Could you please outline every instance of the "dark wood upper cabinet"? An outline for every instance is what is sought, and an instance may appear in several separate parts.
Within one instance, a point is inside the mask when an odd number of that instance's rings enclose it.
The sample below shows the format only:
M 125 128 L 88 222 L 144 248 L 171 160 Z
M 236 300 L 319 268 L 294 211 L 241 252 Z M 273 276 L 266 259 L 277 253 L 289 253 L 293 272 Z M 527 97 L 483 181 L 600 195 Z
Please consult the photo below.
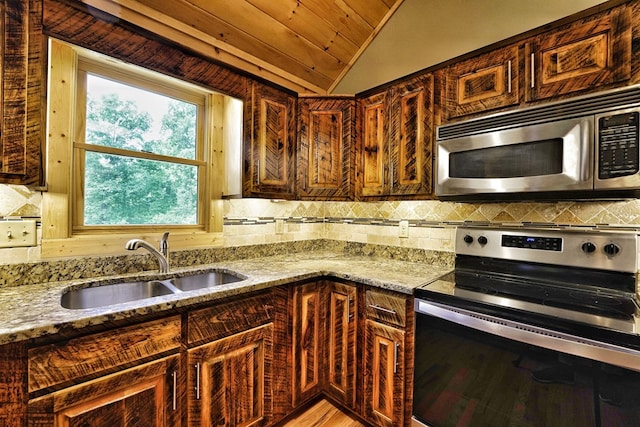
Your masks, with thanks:
M 391 89 L 390 121 L 391 156 L 390 165 L 390 185 L 389 194 L 394 195 L 428 195 L 432 193 L 432 141 L 434 133 L 433 124 L 434 116 L 433 105 L 433 74 L 426 74 L 396 86 Z
M 388 182 L 388 146 L 389 142 L 388 133 L 388 93 L 387 91 L 358 100 L 358 123 L 359 127 L 357 148 L 359 165 L 358 166 L 357 195 L 362 197 L 373 196 L 382 196 L 387 192 L 385 182 Z
M 43 142 L 42 128 L 44 124 L 43 111 L 43 94 L 45 82 L 44 74 L 45 43 L 42 34 L 42 2 L 38 0 L 0 0 L 0 66 L 1 80 L 0 113 L 2 119 L 0 123 L 0 183 L 31 185 L 41 185 L 43 172 L 41 163 Z
M 298 193 L 301 199 L 335 200 L 349 200 L 353 198 L 353 178 L 354 158 L 353 154 L 355 138 L 355 98 L 301 98 L 298 102 L 299 115 L 298 122 L 299 149 L 298 154 Z
M 609 85 L 627 81 L 631 78 L 632 62 L 632 31 L 630 6 L 622 5 L 606 11 L 575 22 L 558 30 L 548 32 L 534 38 L 526 44 L 526 86 L 527 102 L 555 97 L 579 91 L 591 91 L 600 90 Z
M 518 71 L 519 47 L 515 45 L 498 49 L 447 67 L 444 73 L 445 85 L 445 95 L 443 101 L 443 108 L 445 119 L 450 119 L 501 108 L 516 105 L 520 102 L 519 93 L 519 75 Z
M 358 121 L 359 129 L 358 152 L 358 176 L 356 194 L 361 197 L 429 196 L 432 192 L 432 172 L 433 108 L 433 75 L 429 73 L 400 83 L 383 92 L 359 100 Z
M 295 198 L 295 178 L 296 164 L 295 152 L 296 124 L 295 120 L 296 108 L 296 98 L 289 94 L 259 83 L 249 83 L 249 92 L 245 101 L 245 146 L 243 188 L 244 197 L 259 196 L 277 198 Z

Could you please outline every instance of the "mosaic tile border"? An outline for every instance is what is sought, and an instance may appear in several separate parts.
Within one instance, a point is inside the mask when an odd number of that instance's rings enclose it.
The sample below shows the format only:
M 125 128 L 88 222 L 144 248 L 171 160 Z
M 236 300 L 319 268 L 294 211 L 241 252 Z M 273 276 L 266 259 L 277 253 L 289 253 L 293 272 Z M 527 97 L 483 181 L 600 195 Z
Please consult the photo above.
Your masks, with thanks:
M 405 219 L 409 222 L 409 227 L 426 228 L 451 228 L 463 226 L 510 227 L 562 228 L 589 229 L 608 229 L 640 232 L 640 224 L 585 224 L 542 222 L 499 222 L 463 220 L 461 221 L 442 221 L 411 219 Z M 261 217 L 257 218 L 224 218 L 224 226 L 274 224 L 277 220 L 281 220 L 288 224 L 312 224 L 316 223 L 364 225 L 389 227 L 397 227 L 402 219 L 359 218 L 349 217 Z

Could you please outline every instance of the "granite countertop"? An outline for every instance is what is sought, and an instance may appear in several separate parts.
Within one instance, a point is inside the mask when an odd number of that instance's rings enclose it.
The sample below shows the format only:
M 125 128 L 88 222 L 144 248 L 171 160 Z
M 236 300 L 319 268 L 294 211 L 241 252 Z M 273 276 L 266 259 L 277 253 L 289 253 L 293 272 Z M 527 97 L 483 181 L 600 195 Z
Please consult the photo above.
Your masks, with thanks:
M 0 344 L 56 334 L 64 330 L 76 329 L 184 307 L 303 280 L 331 276 L 411 295 L 416 287 L 436 279 L 450 270 L 444 267 L 380 257 L 348 255 L 343 252 L 323 251 L 315 251 L 302 253 L 255 258 L 174 269 L 168 274 L 162 275 L 157 272 L 147 272 L 117 276 L 59 282 L 53 282 L 0 289 L 0 306 L 4 308 L 0 313 Z M 69 288 L 79 288 L 93 285 L 145 280 L 153 280 L 208 271 L 213 269 L 222 269 L 238 273 L 247 278 L 241 281 L 213 287 L 91 309 L 65 309 L 60 304 L 61 295 Z

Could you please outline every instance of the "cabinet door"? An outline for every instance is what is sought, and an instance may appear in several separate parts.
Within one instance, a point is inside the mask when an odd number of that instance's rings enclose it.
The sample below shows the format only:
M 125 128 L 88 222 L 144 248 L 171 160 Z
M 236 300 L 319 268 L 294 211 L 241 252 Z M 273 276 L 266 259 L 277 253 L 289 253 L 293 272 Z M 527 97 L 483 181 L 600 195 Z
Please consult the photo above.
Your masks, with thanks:
M 295 120 L 296 98 L 286 93 L 258 83 L 249 84 L 248 102 L 245 103 L 245 157 L 243 195 L 248 196 L 257 196 L 291 198 L 295 196 L 295 137 L 296 125 Z
M 41 123 L 43 123 L 42 108 L 44 72 L 43 68 L 44 38 L 42 34 L 42 2 L 33 0 L 0 1 L 0 84 L 0 183 L 39 185 L 42 175 L 41 163 L 42 147 Z
M 346 406 L 354 408 L 355 404 L 356 358 L 356 335 L 357 315 L 356 311 L 357 303 L 355 286 L 332 282 L 326 282 L 325 291 L 327 319 L 327 325 L 323 329 L 327 331 L 325 348 L 327 352 L 326 357 L 326 367 L 324 371 L 327 376 L 325 391 Z
M 293 370 L 293 398 L 294 406 L 314 397 L 319 393 L 321 385 L 322 346 L 324 333 L 322 310 L 322 283 L 318 282 L 298 286 L 294 289 L 293 340 L 294 363 Z
M 192 349 L 188 351 L 188 410 L 189 426 L 243 426 L 266 425 L 270 419 L 272 414 L 271 387 L 273 351 L 273 324 L 271 323 Z
M 392 89 L 390 122 L 391 144 L 390 179 L 390 195 L 405 195 L 432 194 L 432 156 L 433 118 L 433 74 L 428 74 L 411 80 Z
M 404 337 L 404 331 L 375 322 L 371 320 L 365 320 L 364 397 L 364 416 L 375 424 L 381 426 L 402 426 L 404 422 Z
M 594 91 L 611 84 L 629 80 L 631 76 L 631 43 L 632 35 L 630 9 L 623 5 L 574 23 L 564 29 L 543 34 L 527 44 L 528 59 L 526 63 L 528 84 L 527 89 L 527 100 L 537 100 L 584 90 Z
M 348 200 L 353 198 L 353 163 L 355 112 L 355 100 L 340 98 L 303 98 L 298 102 L 299 112 L 299 138 L 300 142 L 298 162 L 298 192 L 301 198 L 331 200 Z
M 387 106 L 388 108 L 388 93 L 384 93 L 373 95 L 359 101 L 359 124 L 361 128 L 359 146 L 359 176 L 357 182 L 359 188 L 358 195 L 363 196 L 379 196 L 387 193 L 388 183 L 388 170 L 389 148 Z
M 176 355 L 133 368 L 99 379 L 65 389 L 46 396 L 28 401 L 28 427 L 71 427 L 75 426 L 92 427 L 117 426 L 128 427 L 172 427 L 181 425 L 180 394 L 179 389 L 181 382 L 179 364 L 180 357 Z
M 443 103 L 444 117 L 449 119 L 519 104 L 518 69 L 518 46 L 514 45 L 499 49 L 455 64 L 447 68 L 445 72 L 445 90 Z

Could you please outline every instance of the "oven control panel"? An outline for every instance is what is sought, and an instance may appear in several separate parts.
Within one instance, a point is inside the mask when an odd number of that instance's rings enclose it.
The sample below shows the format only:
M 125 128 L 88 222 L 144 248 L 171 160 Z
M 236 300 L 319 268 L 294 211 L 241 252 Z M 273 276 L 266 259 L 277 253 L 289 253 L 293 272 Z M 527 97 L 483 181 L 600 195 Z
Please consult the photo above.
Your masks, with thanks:
M 638 236 L 635 232 L 590 230 L 529 228 L 522 227 L 504 228 L 482 227 L 461 227 L 456 230 L 455 254 L 477 256 L 589 268 L 636 273 L 638 269 Z
M 502 235 L 502 246 L 507 247 L 527 249 L 545 250 L 550 251 L 562 251 L 562 238 L 552 237 L 545 237 L 522 235 Z

